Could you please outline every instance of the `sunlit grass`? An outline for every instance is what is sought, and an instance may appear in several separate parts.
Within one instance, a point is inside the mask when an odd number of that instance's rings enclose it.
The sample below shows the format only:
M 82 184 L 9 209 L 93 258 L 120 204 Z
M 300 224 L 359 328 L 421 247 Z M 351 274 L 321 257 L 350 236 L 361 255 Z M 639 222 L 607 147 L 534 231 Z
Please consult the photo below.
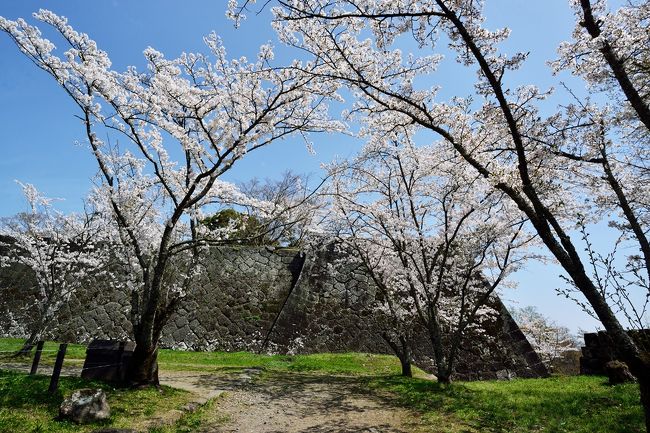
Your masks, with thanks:
M 150 419 L 157 417 L 163 418 L 171 409 L 178 409 L 190 400 L 191 395 L 184 391 L 166 387 L 136 390 L 130 389 L 116 389 L 100 382 L 89 382 L 79 378 L 61 377 L 58 391 L 53 394 L 47 393 L 50 377 L 42 375 L 29 376 L 28 374 L 0 370 L 0 432 L 5 433 L 32 432 L 89 432 L 101 427 L 109 427 L 124 428 L 137 426 L 146 427 Z M 78 388 L 103 388 L 106 393 L 111 412 L 111 418 L 104 422 L 83 426 L 67 421 L 57 419 L 59 406 L 64 398 Z
M 334 375 L 350 377 L 351 383 L 363 384 L 368 391 L 386 398 L 387 402 L 407 407 L 420 415 L 427 431 L 446 433 L 482 432 L 629 433 L 645 431 L 639 397 L 638 386 L 634 384 L 609 386 L 603 377 L 554 377 L 543 379 L 520 379 L 508 381 L 461 382 L 446 387 L 425 378 L 425 373 L 415 368 L 416 378 L 399 377 L 400 367 L 397 357 L 359 353 L 295 355 L 269 355 L 246 352 L 197 352 L 161 350 L 159 355 L 160 371 L 199 370 L 221 374 L 233 374 L 248 368 L 262 369 L 264 373 L 256 379 L 260 381 L 294 372 L 312 375 Z M 88 431 L 61 421 L 54 421 L 62 395 L 80 387 L 103 386 L 109 393 L 109 402 L 114 411 L 110 423 L 114 427 L 127 427 L 137 420 L 153 416 L 154 411 L 164 412 L 177 408 L 188 398 L 186 393 L 169 389 L 160 394 L 155 390 L 119 390 L 74 378 L 61 378 L 61 392 L 52 397 L 46 394 L 48 378 L 0 371 L 0 432 L 51 432 Z M 187 432 L 199 430 L 206 425 L 223 422 L 224 418 L 213 405 L 209 404 L 190 414 L 186 414 L 176 423 L 151 429 L 152 433 Z M 70 345 L 66 362 L 81 363 L 85 355 L 85 346 Z M 17 350 L 23 341 L 14 339 L 0 339 L 0 350 Z M 48 342 L 44 348 L 55 350 L 43 354 L 45 364 L 53 361 L 57 344 Z M 27 357 L 20 362 L 28 363 L 32 360 Z
M 644 420 L 639 400 L 638 386 L 634 384 L 611 386 L 606 384 L 606 378 L 590 376 L 556 377 L 540 379 L 519 379 L 508 381 L 487 381 L 456 383 L 449 386 L 443 386 L 431 381 L 394 377 L 374 378 L 368 383 L 372 388 L 394 392 L 401 404 L 421 412 L 429 425 L 435 426 L 444 421 L 445 429 L 434 430 L 444 432 L 465 431 L 488 432 L 511 432 L 622 433 L 645 432 Z

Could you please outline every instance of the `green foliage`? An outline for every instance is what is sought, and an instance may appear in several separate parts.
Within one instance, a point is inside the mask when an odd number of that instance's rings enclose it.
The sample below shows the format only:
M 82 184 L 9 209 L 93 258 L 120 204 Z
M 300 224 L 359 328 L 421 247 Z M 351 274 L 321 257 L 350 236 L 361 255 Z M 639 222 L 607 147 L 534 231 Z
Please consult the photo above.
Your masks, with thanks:
M 272 240 L 269 236 L 269 229 L 260 219 L 253 215 L 248 215 L 237 211 L 231 208 L 227 208 L 218 212 L 211 216 L 205 218 L 200 222 L 212 231 L 230 229 L 233 231 L 228 234 L 228 238 L 222 242 L 228 244 L 257 245 L 272 245 L 277 246 L 279 242 Z
M 228 228 L 231 224 L 238 229 L 243 223 L 243 215 L 235 210 L 231 208 L 227 208 L 218 212 L 211 216 L 204 218 L 201 223 L 211 230 L 215 230 Z

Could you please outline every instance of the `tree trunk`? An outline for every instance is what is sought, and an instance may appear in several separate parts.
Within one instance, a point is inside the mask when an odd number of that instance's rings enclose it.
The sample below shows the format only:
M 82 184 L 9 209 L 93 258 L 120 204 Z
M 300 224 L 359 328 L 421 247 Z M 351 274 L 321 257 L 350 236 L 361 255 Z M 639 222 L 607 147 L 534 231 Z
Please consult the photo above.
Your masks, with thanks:
M 647 374 L 643 378 L 639 377 L 639 383 L 641 399 L 641 403 L 644 411 L 645 417 L 646 432 L 650 432 L 650 378 Z M 650 369 L 650 366 L 647 367 Z
M 156 346 L 147 348 L 144 344 L 140 344 L 136 342 L 136 346 L 129 363 L 126 376 L 126 381 L 128 385 L 135 387 L 159 386 L 157 356 L 158 352 Z
M 403 336 L 399 337 L 402 348 L 400 359 L 401 366 L 402 370 L 402 376 L 408 377 L 412 377 L 411 359 L 412 357 L 411 351 L 411 347 L 408 339 Z
M 640 391 L 640 400 L 645 417 L 646 431 L 650 433 L 650 352 L 642 352 L 636 363 L 632 366 L 627 360 L 626 363 L 630 369 L 630 371 L 636 378 L 638 382 Z
M 40 334 L 38 331 L 33 331 L 30 335 L 23 344 L 23 345 L 13 356 L 21 356 L 29 354 L 32 350 L 37 342 Z
M 447 385 L 451 383 L 451 376 L 448 372 L 440 370 L 438 370 L 437 373 L 437 379 L 438 383 L 444 384 Z
M 412 370 L 411 363 L 409 358 L 400 357 L 401 369 L 401 375 L 405 377 L 412 377 Z
M 158 342 L 160 333 L 150 329 L 148 330 L 140 326 L 135 332 L 135 338 L 136 346 L 130 360 L 125 379 L 127 384 L 134 387 L 159 386 L 158 367 L 157 361 L 158 347 Z
M 381 335 L 382 337 L 391 348 L 400 361 L 401 367 L 401 375 L 405 377 L 412 377 L 411 356 L 411 351 L 409 342 L 408 338 L 402 336 L 398 337 L 399 341 L 399 345 L 394 341 L 390 337 L 387 333 L 383 332 Z

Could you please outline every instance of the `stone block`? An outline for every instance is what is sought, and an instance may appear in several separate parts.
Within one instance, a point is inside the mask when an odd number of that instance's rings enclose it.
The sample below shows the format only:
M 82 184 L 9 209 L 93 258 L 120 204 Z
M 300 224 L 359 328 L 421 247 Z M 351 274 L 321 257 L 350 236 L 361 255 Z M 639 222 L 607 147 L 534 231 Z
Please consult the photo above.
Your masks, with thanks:
M 64 400 L 60 406 L 59 412 L 59 416 L 64 419 L 68 419 L 79 424 L 85 424 L 105 420 L 110 417 L 110 409 L 104 391 L 100 389 L 81 389 L 76 391 L 69 397 Z
M 86 352 L 86 356 L 82 370 L 81 377 L 88 380 L 100 380 L 108 382 L 120 384 L 124 383 L 125 375 L 131 357 L 135 348 L 135 343 L 127 341 L 105 340 L 101 340 L 97 339 L 92 341 L 88 346 Z

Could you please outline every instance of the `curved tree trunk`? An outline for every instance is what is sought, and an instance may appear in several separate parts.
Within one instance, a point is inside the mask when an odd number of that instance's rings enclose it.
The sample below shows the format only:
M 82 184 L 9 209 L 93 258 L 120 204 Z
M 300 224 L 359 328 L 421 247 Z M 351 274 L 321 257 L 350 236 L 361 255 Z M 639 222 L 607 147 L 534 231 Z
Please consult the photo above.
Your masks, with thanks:
M 405 377 L 412 377 L 412 370 L 411 359 L 412 355 L 409 341 L 406 337 L 402 336 L 399 337 L 399 344 L 392 340 L 388 334 L 384 332 L 381 335 L 382 337 L 391 348 L 400 361 L 401 367 L 401 375 Z
M 406 358 L 400 358 L 401 368 L 401 375 L 405 377 L 412 377 L 412 368 L 411 364 L 410 359 Z
M 35 330 L 30 335 L 25 341 L 22 347 L 12 356 L 21 356 L 29 354 L 32 350 L 36 344 L 40 336 L 40 332 Z

